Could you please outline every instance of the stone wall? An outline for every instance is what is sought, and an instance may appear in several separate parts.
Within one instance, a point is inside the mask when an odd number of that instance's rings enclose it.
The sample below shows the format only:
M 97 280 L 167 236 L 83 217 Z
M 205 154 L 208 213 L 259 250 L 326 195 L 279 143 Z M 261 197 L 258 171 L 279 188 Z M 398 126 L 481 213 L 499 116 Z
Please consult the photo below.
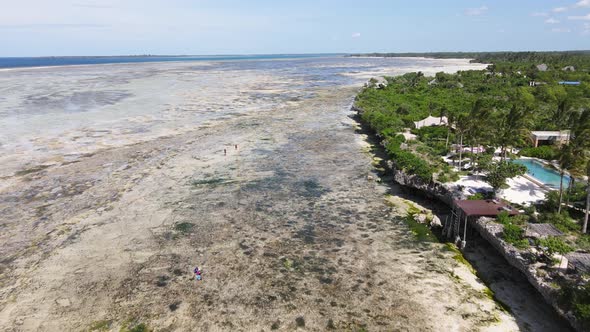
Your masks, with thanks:
M 438 182 L 426 182 L 414 175 L 410 175 L 397 168 L 394 161 L 388 161 L 387 164 L 393 175 L 395 181 L 401 185 L 421 191 L 428 196 L 436 198 L 451 207 L 453 200 L 464 199 L 460 193 L 454 193 L 442 184 Z
M 427 183 L 416 176 L 405 173 L 404 171 L 397 168 L 394 160 L 387 160 L 387 166 L 393 175 L 395 181 L 401 185 L 418 190 L 422 191 L 425 195 L 437 198 L 444 203 L 452 207 L 453 200 L 462 199 L 467 199 L 460 193 L 453 193 L 441 183 L 437 182 L 431 182 Z M 361 109 L 353 105 L 350 109 L 360 117 L 364 111 Z M 383 141 L 380 145 L 384 146 Z
M 508 262 L 511 265 L 523 273 L 529 282 L 542 296 L 548 304 L 549 304 L 577 330 L 582 332 L 584 329 L 580 325 L 572 314 L 566 313 L 559 307 L 557 302 L 558 296 L 558 292 L 548 283 L 541 278 L 537 277 L 536 268 L 528 263 L 528 262 L 521 254 L 519 250 L 512 245 L 502 240 L 500 236 L 503 230 L 503 226 L 488 218 L 479 218 L 473 225 L 480 235 L 490 243 Z

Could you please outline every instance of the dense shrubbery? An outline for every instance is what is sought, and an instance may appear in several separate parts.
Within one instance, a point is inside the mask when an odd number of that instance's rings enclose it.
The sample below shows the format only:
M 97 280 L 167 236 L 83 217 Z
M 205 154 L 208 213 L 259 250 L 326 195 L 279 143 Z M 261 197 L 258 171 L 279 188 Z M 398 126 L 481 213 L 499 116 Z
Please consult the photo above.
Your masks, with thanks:
M 468 200 L 481 200 L 485 199 L 485 196 L 481 193 L 477 193 L 473 195 L 467 197 Z
M 549 213 L 544 213 L 539 216 L 539 222 L 544 223 L 550 223 L 554 225 L 558 229 L 563 232 L 578 231 L 581 227 L 571 218 L 570 218 L 567 212 L 558 213 L 554 212 L 547 212 Z
M 590 251 L 590 235 L 586 234 L 579 236 L 576 240 L 575 244 L 577 248 L 582 250 L 589 251 Z
M 449 140 L 450 142 L 454 141 L 455 134 L 449 132 L 448 126 L 440 125 L 442 126 L 423 127 L 419 129 L 414 129 L 411 131 L 414 135 L 415 133 L 421 141 L 426 143 L 431 142 L 446 142 L 447 138 L 447 135 L 449 135 Z
M 431 127 L 425 127 L 418 129 L 413 129 L 412 133 L 417 135 L 420 141 L 426 144 L 430 148 L 429 153 L 432 157 L 438 157 L 446 155 L 449 153 L 449 142 L 453 142 L 455 138 L 455 134 L 451 132 L 448 127 L 444 126 L 433 126 Z
M 503 233 L 503 237 L 506 242 L 513 243 L 515 242 L 523 239 L 524 231 L 522 228 L 516 225 L 511 224 L 508 224 L 504 225 Z
M 516 225 L 522 226 L 526 225 L 526 223 L 530 222 L 530 216 L 525 214 L 522 214 L 518 215 L 511 217 L 510 222 Z
M 583 209 L 585 208 L 585 204 L 587 192 L 587 187 L 586 183 L 576 182 L 570 189 L 564 190 L 562 201 L 572 203 Z M 559 202 L 559 191 L 550 191 L 545 195 L 545 199 L 543 203 L 540 207 L 542 211 L 549 212 L 555 212 L 558 210 Z M 564 180 L 564 186 L 567 186 L 567 182 L 566 184 Z
M 505 224 L 503 230 L 503 239 L 507 242 L 514 245 L 515 247 L 523 249 L 529 246 L 528 240 L 524 239 L 524 230 L 519 226 L 512 224 Z
M 560 238 L 551 236 L 550 236 L 545 239 L 539 239 L 537 242 L 538 245 L 544 249 L 547 254 L 552 255 L 556 253 L 562 254 L 562 255 L 570 252 L 574 249 L 566 243 Z
M 540 207 L 543 211 L 550 212 L 555 212 L 558 210 L 559 202 L 559 192 L 557 191 L 550 191 L 545 194 L 545 199 Z
M 413 174 L 419 177 L 422 181 L 428 182 L 432 180 L 433 170 L 428 163 L 420 157 L 416 155 L 409 151 L 403 150 L 400 148 L 400 144 L 396 141 L 393 141 L 386 145 L 386 149 L 390 156 L 394 161 L 397 168 L 401 169 L 410 174 Z
M 579 321 L 586 329 L 590 328 L 590 283 L 583 286 L 579 286 L 574 284 L 567 284 L 561 288 L 559 296 L 559 304 L 567 310 L 571 310 Z
M 446 171 L 444 170 L 438 175 L 436 180 L 442 183 L 453 182 L 457 182 L 460 178 L 460 177 L 459 173 L 452 171 Z
M 379 111 L 373 110 L 362 113 L 362 119 L 377 133 L 381 135 L 385 138 L 395 135 L 395 133 L 399 132 L 404 126 L 404 124 L 400 117 L 387 110 L 384 106 L 381 110 L 379 107 Z M 365 91 L 377 91 L 372 89 L 368 89 Z
M 524 229 L 517 225 L 525 222 L 520 218 L 510 217 L 507 212 L 501 212 L 497 217 L 497 222 L 503 225 L 503 231 L 502 238 L 508 243 L 512 244 L 516 247 L 521 249 L 525 249 L 529 246 L 529 242 L 524 237 Z
M 558 149 L 553 146 L 542 146 L 538 147 L 530 147 L 522 149 L 519 154 L 526 157 L 538 158 L 546 160 L 553 160 L 557 159 L 558 153 Z

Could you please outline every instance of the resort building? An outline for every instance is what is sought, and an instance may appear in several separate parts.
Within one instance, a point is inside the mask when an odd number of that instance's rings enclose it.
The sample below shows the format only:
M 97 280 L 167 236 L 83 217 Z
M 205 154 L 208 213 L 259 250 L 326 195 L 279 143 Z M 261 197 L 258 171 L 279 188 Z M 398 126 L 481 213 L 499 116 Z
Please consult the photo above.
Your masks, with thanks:
M 547 85 L 547 83 L 546 82 L 530 81 L 529 84 L 529 86 L 534 87 L 543 85 Z
M 428 117 L 422 120 L 415 122 L 414 122 L 416 130 L 417 129 L 419 129 L 423 127 L 438 126 L 448 125 L 448 118 L 444 116 L 442 117 L 436 117 L 428 116 Z
M 453 238 L 457 237 L 461 239 L 460 247 L 464 248 L 466 244 L 467 231 L 470 223 L 474 223 L 478 219 L 482 217 L 496 218 L 500 213 L 505 213 L 511 216 L 519 215 L 520 212 L 502 200 L 489 200 L 457 200 L 453 201 L 452 214 L 446 221 L 443 228 L 443 234 L 449 238 Z
M 558 82 L 559 85 L 576 86 L 582 85 L 581 84 L 581 82 L 577 81 L 562 81 Z
M 531 131 L 531 139 L 533 143 L 534 147 L 539 147 L 537 146 L 544 145 L 563 144 L 568 142 L 570 137 L 570 130 L 566 130 L 562 131 Z
M 540 64 L 536 66 L 538 70 L 544 72 L 548 70 L 548 66 L 545 64 Z

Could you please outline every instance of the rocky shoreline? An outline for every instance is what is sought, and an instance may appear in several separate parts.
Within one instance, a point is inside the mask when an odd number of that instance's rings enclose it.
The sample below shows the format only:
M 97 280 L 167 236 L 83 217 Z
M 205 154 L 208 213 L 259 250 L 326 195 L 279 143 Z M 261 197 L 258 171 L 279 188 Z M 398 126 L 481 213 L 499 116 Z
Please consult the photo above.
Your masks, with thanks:
M 503 229 L 502 225 L 493 222 L 493 220 L 488 218 L 481 218 L 472 225 L 480 235 L 490 243 L 506 260 L 512 266 L 519 270 L 525 276 L 528 281 L 539 293 L 548 304 L 551 305 L 558 314 L 565 319 L 578 331 L 583 331 L 585 330 L 573 315 L 564 311 L 558 304 L 558 291 L 542 279 L 537 276 L 535 267 L 528 264 L 526 258 L 523 257 L 518 249 L 512 245 L 504 241 L 500 237 Z
M 217 121 L 205 128 L 168 138 L 101 151 L 70 164 L 51 167 L 17 177 L 18 184 L 0 191 L 0 210 L 6 211 L 0 222 L 6 226 L 0 250 L 12 254 L 0 277 L 0 331 L 79 331 L 102 327 L 113 331 L 143 326 L 155 330 L 192 330 L 196 324 L 205 330 L 322 330 L 517 330 L 517 322 L 484 293 L 485 286 L 443 244 L 419 242 L 403 221 L 403 215 L 384 200 L 384 195 L 399 188 L 367 179 L 377 174 L 365 150 L 367 143 L 356 132 L 348 110 L 356 88 L 316 89 L 316 95 L 268 113 L 256 112 Z M 196 284 L 193 273 L 195 265 L 203 270 L 203 280 Z
M 564 319 L 574 328 L 578 331 L 584 331 L 583 327 L 579 323 L 572 314 L 564 312 L 557 303 L 557 292 L 550 285 L 536 276 L 535 270 L 530 267 L 519 253 L 518 249 L 499 238 L 502 231 L 502 225 L 491 223 L 491 219 L 487 218 L 481 218 L 473 226 L 483 238 L 513 267 L 522 273 L 530 284 L 555 311 L 560 316 Z M 439 182 L 433 181 L 427 183 L 415 175 L 408 174 L 396 167 L 395 161 L 388 159 L 385 163 L 387 166 L 387 171 L 393 176 L 393 180 L 397 183 L 408 188 L 419 191 L 429 198 L 434 198 L 451 208 L 454 200 L 466 199 L 460 192 L 452 192 L 445 186 Z M 364 124 L 360 117 L 363 110 L 353 105 L 351 110 L 356 113 L 357 120 L 364 126 L 379 140 L 381 145 L 383 145 L 382 139 Z M 434 224 L 430 227 L 436 227 Z

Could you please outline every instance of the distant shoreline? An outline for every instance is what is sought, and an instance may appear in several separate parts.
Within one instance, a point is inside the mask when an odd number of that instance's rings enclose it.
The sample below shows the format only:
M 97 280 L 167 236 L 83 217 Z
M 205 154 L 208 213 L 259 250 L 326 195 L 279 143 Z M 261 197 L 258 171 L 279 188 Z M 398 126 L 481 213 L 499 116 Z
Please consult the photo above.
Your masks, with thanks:
M 69 56 L 21 57 L 0 57 L 0 71 L 8 69 L 31 68 L 39 68 L 84 65 L 113 64 L 148 63 L 157 62 L 178 62 L 201 61 L 229 61 L 252 60 L 272 60 L 295 59 L 301 59 L 327 57 L 343 57 L 347 54 L 335 54 L 271 54 L 249 55 L 196 55 L 191 56 L 179 55 L 168 56 L 154 55 L 100 56 Z
M 491 63 L 491 59 L 501 57 L 508 59 L 512 57 L 512 56 L 525 54 L 528 55 L 547 56 L 570 55 L 590 55 L 590 50 L 571 50 L 569 51 L 528 51 L 520 52 L 509 51 L 487 52 L 431 52 L 389 53 L 356 53 L 347 55 L 347 57 L 366 58 L 418 58 L 441 59 L 469 59 L 471 63 Z

